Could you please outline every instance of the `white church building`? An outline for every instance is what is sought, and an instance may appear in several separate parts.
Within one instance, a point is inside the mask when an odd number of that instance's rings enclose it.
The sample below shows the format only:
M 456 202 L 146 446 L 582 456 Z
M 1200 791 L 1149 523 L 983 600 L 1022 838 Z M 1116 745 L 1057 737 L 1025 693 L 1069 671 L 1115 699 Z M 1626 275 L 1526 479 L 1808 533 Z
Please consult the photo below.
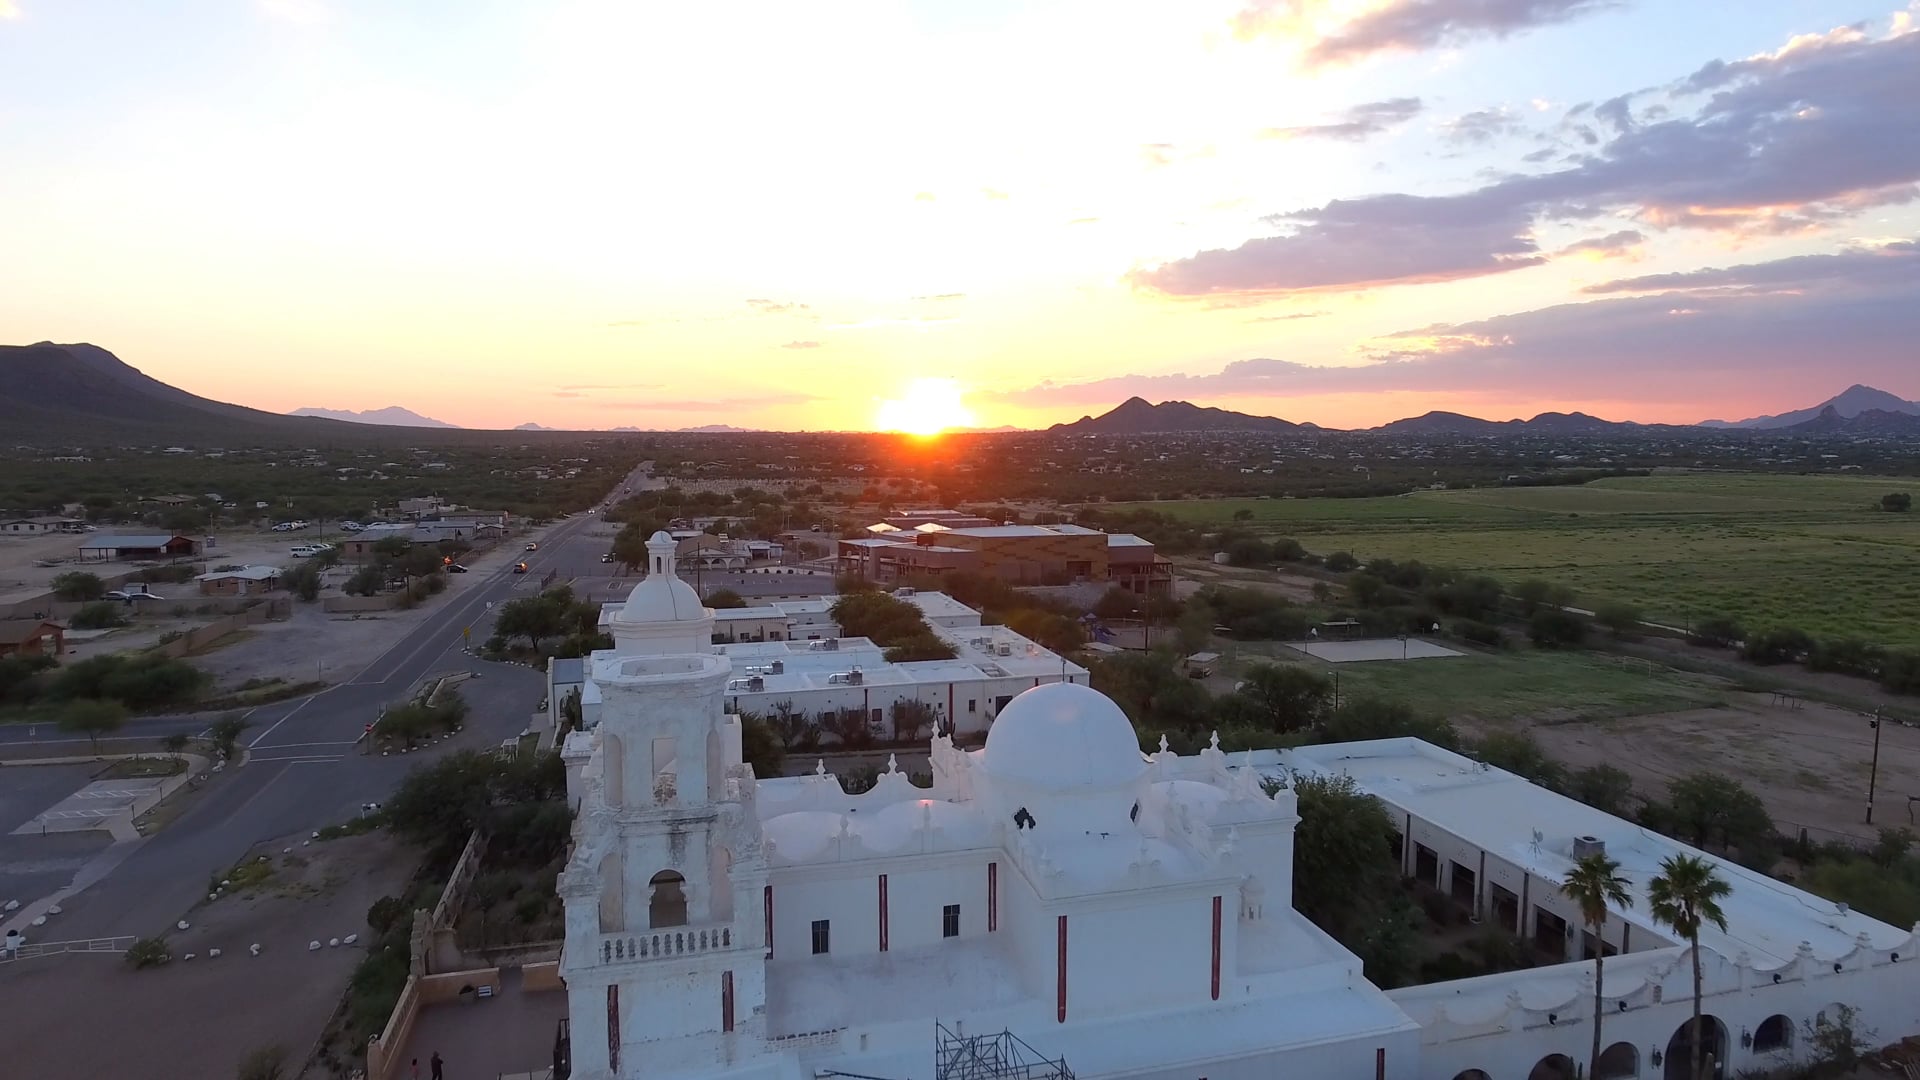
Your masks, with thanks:
M 1604 844 L 1642 893 L 1659 859 L 1683 846 L 1417 740 L 1318 746 L 1285 753 L 1144 755 L 1122 710 L 1089 686 L 1056 682 L 1025 691 L 999 712 L 980 751 L 933 739 L 931 790 L 890 769 L 870 792 L 849 796 L 830 773 L 759 780 L 742 761 L 739 722 L 724 709 L 731 664 L 711 648 L 713 614 L 674 573 L 672 541 L 655 536 L 646 577 L 610 624 L 616 647 L 592 656 L 586 674 L 601 693 L 600 724 L 564 743 L 578 809 L 574 849 L 563 875 L 572 1076 L 588 1080 L 699 1077 L 871 1080 L 1397 1078 L 1544 1080 L 1584 1069 L 1592 1036 L 1592 948 L 1615 954 L 1605 965 L 1605 1077 L 1683 1076 L 1692 959 L 1637 907 L 1616 913 L 1599 942 L 1586 938 L 1556 886 L 1576 850 Z M 1887 1042 L 1920 1028 L 1920 938 L 1716 859 L 1731 884 L 1727 931 L 1703 935 L 1704 1010 L 1722 1077 L 1805 1057 L 1803 1027 L 1844 1004 Z M 1291 908 L 1296 797 L 1266 782 L 1307 774 L 1345 774 L 1385 802 L 1401 829 L 1403 868 L 1530 939 L 1566 941 L 1564 964 L 1384 992 L 1365 980 L 1358 959 Z

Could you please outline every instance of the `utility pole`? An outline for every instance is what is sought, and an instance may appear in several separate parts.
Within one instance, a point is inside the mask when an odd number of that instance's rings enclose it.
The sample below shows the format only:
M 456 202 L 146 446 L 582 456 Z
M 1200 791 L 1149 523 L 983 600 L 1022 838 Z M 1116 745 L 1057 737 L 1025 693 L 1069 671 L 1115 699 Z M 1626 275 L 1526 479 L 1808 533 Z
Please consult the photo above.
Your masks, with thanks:
M 1877 785 L 1877 769 L 1882 721 L 1882 708 L 1876 708 L 1875 714 L 1869 721 L 1874 733 L 1873 747 L 1870 770 L 1869 788 L 1867 796 L 1865 823 L 1873 824 L 1874 803 Z

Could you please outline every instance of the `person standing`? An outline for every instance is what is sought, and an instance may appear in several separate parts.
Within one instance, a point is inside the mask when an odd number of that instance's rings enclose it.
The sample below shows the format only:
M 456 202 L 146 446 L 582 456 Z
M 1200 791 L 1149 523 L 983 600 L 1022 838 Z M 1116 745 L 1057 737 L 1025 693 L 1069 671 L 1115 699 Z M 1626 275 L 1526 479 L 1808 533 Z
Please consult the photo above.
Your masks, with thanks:
M 443 1073 L 443 1060 L 437 1049 L 432 1055 L 430 1061 L 431 1076 L 430 1080 L 444 1080 Z

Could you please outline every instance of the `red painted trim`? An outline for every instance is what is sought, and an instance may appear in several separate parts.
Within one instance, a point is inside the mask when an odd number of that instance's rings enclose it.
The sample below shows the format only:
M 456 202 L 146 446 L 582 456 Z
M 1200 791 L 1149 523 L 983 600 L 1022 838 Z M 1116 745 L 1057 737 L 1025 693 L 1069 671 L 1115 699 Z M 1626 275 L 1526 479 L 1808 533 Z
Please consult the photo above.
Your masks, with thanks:
M 997 932 L 997 862 L 990 862 L 988 866 L 988 895 L 987 899 L 988 917 L 988 932 Z
M 721 985 L 723 1032 L 733 1032 L 735 1024 L 733 972 L 723 972 Z
M 618 983 L 607 985 L 607 1032 L 609 1060 L 609 1070 L 617 1074 L 619 1067 L 620 1036 Z
M 1375 1072 L 1376 1080 L 1385 1080 L 1386 1072 L 1386 1066 L 1385 1061 L 1386 1055 L 1386 1051 L 1384 1047 L 1376 1048 L 1376 1070 Z
M 1064 1023 L 1067 1016 L 1067 1002 L 1068 974 L 1067 967 L 1068 929 L 1067 916 L 1060 914 L 1057 918 L 1057 1022 Z
M 774 910 L 773 887 L 769 884 L 763 889 L 763 904 L 767 954 L 770 958 L 773 954 L 774 932 Z
M 878 937 L 879 951 L 884 952 L 888 951 L 889 937 L 888 894 L 888 876 L 882 873 L 878 878 Z
M 1211 985 L 1211 999 L 1217 1001 L 1220 996 L 1222 949 L 1222 918 L 1223 896 L 1214 896 L 1212 906 Z

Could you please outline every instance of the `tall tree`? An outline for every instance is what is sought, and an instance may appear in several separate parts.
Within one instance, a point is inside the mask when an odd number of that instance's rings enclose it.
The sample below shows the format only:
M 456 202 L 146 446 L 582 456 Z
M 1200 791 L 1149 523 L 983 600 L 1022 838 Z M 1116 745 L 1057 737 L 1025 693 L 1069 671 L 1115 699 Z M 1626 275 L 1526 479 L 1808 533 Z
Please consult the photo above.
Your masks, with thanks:
M 1595 968 L 1594 1021 L 1588 1077 L 1597 1077 L 1600 1057 L 1602 1052 L 1604 931 L 1610 904 L 1624 908 L 1632 906 L 1632 898 L 1627 890 L 1628 882 L 1621 874 L 1618 862 L 1602 854 L 1591 854 L 1580 859 L 1561 885 L 1562 890 L 1579 908 L 1584 923 L 1595 938 Z
M 81 699 L 70 702 L 62 711 L 58 723 L 62 730 L 84 734 L 89 738 L 93 752 L 97 755 L 99 738 L 118 730 L 126 721 L 129 712 L 125 705 L 110 699 Z
M 1692 1049 L 1692 1080 L 1704 1080 L 1706 1039 L 1701 1027 L 1702 975 L 1699 948 L 1699 934 L 1703 924 L 1711 924 L 1724 931 L 1728 924 L 1717 901 L 1730 894 L 1731 888 L 1710 862 L 1689 854 L 1679 854 L 1662 861 L 1661 872 L 1649 884 L 1650 912 L 1656 921 L 1668 926 L 1689 942 L 1692 964 L 1692 1012 L 1689 1030 Z

